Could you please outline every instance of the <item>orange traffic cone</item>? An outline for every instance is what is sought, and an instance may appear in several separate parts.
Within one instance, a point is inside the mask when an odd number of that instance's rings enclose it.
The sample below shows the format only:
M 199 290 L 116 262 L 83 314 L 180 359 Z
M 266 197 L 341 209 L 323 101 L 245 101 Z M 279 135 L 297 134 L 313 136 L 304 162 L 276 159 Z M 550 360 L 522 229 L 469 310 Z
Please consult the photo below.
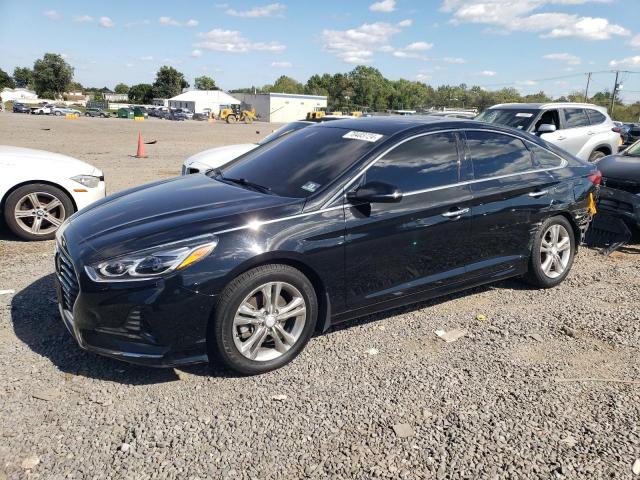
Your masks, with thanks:
M 138 139 L 137 154 L 136 152 L 135 158 L 147 158 L 146 154 L 145 153 L 144 143 L 140 132 L 139 131 Z

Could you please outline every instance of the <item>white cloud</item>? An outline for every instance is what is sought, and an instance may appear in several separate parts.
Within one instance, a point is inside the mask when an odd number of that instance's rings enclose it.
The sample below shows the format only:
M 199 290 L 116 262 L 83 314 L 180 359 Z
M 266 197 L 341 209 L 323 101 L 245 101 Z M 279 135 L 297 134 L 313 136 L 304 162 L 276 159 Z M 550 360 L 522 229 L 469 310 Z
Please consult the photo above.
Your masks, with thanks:
M 467 61 L 463 58 L 457 57 L 444 57 L 442 60 L 443 62 L 453 64 L 465 64 L 466 62 Z
M 240 11 L 230 8 L 227 9 L 225 13 L 232 16 L 251 18 L 274 17 L 282 18 L 284 15 L 285 5 L 280 3 L 274 3 L 263 6 L 259 6 L 253 7 L 248 10 Z M 225 4 L 223 8 L 227 8 L 229 6 Z
M 567 53 L 554 53 L 548 54 L 543 56 L 544 59 L 565 62 L 570 65 L 577 65 L 581 64 L 581 59 L 577 56 Z
M 397 26 L 402 28 L 411 26 L 413 24 L 413 20 L 411 19 L 406 19 L 397 23 Z
M 137 21 L 129 22 L 124 25 L 126 28 L 130 28 L 143 25 L 148 25 L 152 22 L 150 20 L 146 19 L 145 19 L 141 21 Z
M 230 30 L 214 29 L 208 32 L 197 34 L 203 40 L 193 45 L 197 48 L 230 53 L 245 53 L 251 51 L 266 51 L 274 53 L 279 53 L 285 50 L 286 46 L 278 42 L 253 42 L 243 36 L 240 32 Z
M 55 10 L 48 10 L 43 12 L 43 15 L 52 20 L 56 21 L 62 19 L 62 16 Z
M 199 23 L 198 21 L 194 19 L 189 19 L 185 24 L 185 26 L 190 27 L 196 27 Z
M 629 44 L 632 48 L 639 48 L 640 50 L 640 34 L 638 34 L 636 35 L 630 39 Z
M 202 56 L 202 51 L 198 49 L 193 49 L 190 55 L 190 56 L 194 58 L 197 58 Z
M 110 17 L 102 16 L 101 18 L 100 16 L 98 23 L 101 27 L 106 28 L 111 28 L 115 26 L 115 24 Z
M 497 75 L 498 74 L 494 71 L 490 70 L 484 70 L 480 72 L 479 73 L 480 76 L 492 77 Z
M 431 49 L 433 47 L 433 43 L 421 42 L 415 42 L 410 44 L 405 47 L 405 50 L 410 51 L 423 51 Z
M 626 36 L 630 34 L 628 30 L 619 25 L 611 23 L 607 19 L 581 16 L 559 12 L 538 12 L 541 8 L 554 5 L 577 5 L 592 2 L 602 2 L 603 0 L 451 0 L 444 0 L 441 8 L 443 12 L 452 14 L 451 23 L 456 24 L 467 23 L 486 24 L 492 26 L 489 32 L 506 34 L 516 31 L 525 31 L 537 33 L 543 38 L 566 38 L 570 37 L 591 40 L 601 40 L 608 39 L 615 35 L 620 36 Z
M 91 22 L 93 21 L 93 17 L 92 17 L 88 15 L 78 15 L 80 16 L 75 16 L 73 19 L 74 22 L 84 23 Z
M 279 62 L 273 62 L 271 63 L 271 67 L 278 68 L 290 68 L 293 66 L 292 63 L 291 63 L 287 61 L 283 61 Z
M 63 53 L 60 54 L 61 57 L 66 60 L 70 60 L 71 58 L 72 57 L 68 54 L 63 52 Z
M 159 17 L 158 21 L 161 25 L 174 26 L 181 26 L 181 23 L 176 20 L 166 16 L 161 16 L 163 17 Z
M 381 0 L 370 5 L 369 8 L 370 11 L 387 13 L 395 11 L 396 0 Z
M 522 81 L 517 81 L 514 83 L 518 86 L 534 86 L 538 84 L 539 83 L 533 80 L 520 80 Z
M 144 56 L 140 57 L 140 60 L 143 61 L 152 61 L 154 57 L 150 55 L 146 55 L 148 56 Z
M 127 63 L 126 62 L 125 67 L 130 68 L 134 67 L 134 64 L 132 63 Z
M 418 81 L 424 82 L 429 80 L 433 77 L 428 73 L 426 73 L 422 72 L 422 73 L 417 74 L 415 78 Z
M 391 38 L 402 30 L 400 26 L 382 22 L 377 22 L 370 24 L 364 24 L 358 27 L 346 30 L 333 30 L 325 29 L 322 33 L 322 37 L 325 50 L 335 55 L 340 59 L 347 63 L 354 64 L 359 64 L 372 63 L 374 52 L 393 52 L 397 56 L 402 56 L 404 53 L 396 54 L 396 49 L 389 45 Z M 410 55 L 406 53 L 405 57 Z
M 609 64 L 610 67 L 628 66 L 629 67 L 640 67 L 640 56 L 634 56 L 630 57 L 627 57 L 620 60 L 612 60 Z

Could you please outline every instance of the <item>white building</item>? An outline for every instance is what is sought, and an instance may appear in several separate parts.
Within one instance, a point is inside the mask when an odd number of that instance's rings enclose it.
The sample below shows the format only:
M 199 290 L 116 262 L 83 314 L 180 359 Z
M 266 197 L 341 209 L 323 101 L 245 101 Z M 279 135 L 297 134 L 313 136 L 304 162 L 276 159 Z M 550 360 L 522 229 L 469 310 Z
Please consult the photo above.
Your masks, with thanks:
M 284 123 L 304 119 L 308 112 L 312 112 L 318 109 L 327 107 L 327 97 L 323 96 L 279 93 L 250 94 L 246 93 L 238 93 L 233 94 L 244 103 L 249 105 L 255 109 L 258 117 L 265 121 L 280 123 Z
M 0 92 L 0 97 L 2 102 L 14 101 L 18 100 L 19 101 L 38 100 L 38 95 L 33 91 L 29 90 L 25 88 L 16 88 L 14 89 L 6 87 Z
M 187 109 L 194 113 L 202 113 L 205 109 L 209 109 L 213 114 L 218 115 L 220 110 L 220 105 L 238 105 L 242 102 L 220 90 L 191 90 L 180 94 L 168 100 L 168 108 L 180 108 Z

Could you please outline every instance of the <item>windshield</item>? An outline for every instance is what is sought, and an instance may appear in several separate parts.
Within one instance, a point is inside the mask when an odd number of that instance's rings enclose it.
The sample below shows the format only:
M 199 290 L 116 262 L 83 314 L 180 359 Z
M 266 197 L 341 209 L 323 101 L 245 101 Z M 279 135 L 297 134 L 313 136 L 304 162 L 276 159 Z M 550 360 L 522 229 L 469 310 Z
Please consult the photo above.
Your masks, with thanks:
M 285 125 L 276 130 L 258 142 L 258 145 L 263 145 L 268 143 L 282 136 L 287 134 L 298 130 L 310 125 L 310 122 L 292 122 Z
M 246 154 L 236 161 L 221 169 L 208 172 L 211 177 L 221 174 L 224 179 L 242 180 L 245 185 L 252 184 L 279 196 L 298 198 L 305 198 L 322 190 L 338 178 L 341 174 L 374 148 L 382 141 L 383 136 L 378 134 L 350 131 L 346 129 L 321 126 L 312 126 L 280 137 Z
M 636 156 L 640 156 L 640 141 L 638 141 L 627 148 L 626 152 L 625 150 L 625 155 Z
M 530 126 L 538 111 L 533 109 L 490 109 L 486 110 L 475 118 L 476 120 L 490 123 L 502 125 L 523 130 L 527 130 Z

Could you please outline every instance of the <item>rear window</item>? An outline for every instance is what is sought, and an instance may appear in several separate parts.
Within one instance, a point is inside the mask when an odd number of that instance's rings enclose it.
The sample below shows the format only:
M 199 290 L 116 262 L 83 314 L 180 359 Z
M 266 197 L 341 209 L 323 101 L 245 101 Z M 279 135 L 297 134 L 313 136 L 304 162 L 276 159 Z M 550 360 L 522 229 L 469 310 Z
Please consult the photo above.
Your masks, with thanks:
M 346 170 L 383 141 L 384 137 L 374 133 L 351 131 L 347 129 L 322 126 L 311 126 L 282 136 L 249 152 L 223 169 L 222 174 L 225 178 L 240 179 L 268 188 L 271 193 L 284 197 L 305 198 L 322 190 L 334 181 Z
M 533 120 L 537 115 L 539 111 L 534 109 L 500 109 L 499 108 L 486 110 L 475 118 L 477 120 L 489 123 L 497 124 L 523 130 L 527 130 L 530 126 Z
M 575 128 L 589 126 L 590 124 L 589 119 L 585 110 L 586 109 L 568 108 L 564 109 L 565 117 L 565 128 Z
M 586 109 L 590 122 L 591 125 L 597 125 L 605 122 L 607 117 L 600 112 L 596 110 L 592 109 Z
M 490 132 L 478 131 L 466 131 L 467 144 L 472 160 L 475 179 L 485 179 L 498 176 L 524 172 L 532 169 L 531 154 L 522 141 L 512 136 Z

